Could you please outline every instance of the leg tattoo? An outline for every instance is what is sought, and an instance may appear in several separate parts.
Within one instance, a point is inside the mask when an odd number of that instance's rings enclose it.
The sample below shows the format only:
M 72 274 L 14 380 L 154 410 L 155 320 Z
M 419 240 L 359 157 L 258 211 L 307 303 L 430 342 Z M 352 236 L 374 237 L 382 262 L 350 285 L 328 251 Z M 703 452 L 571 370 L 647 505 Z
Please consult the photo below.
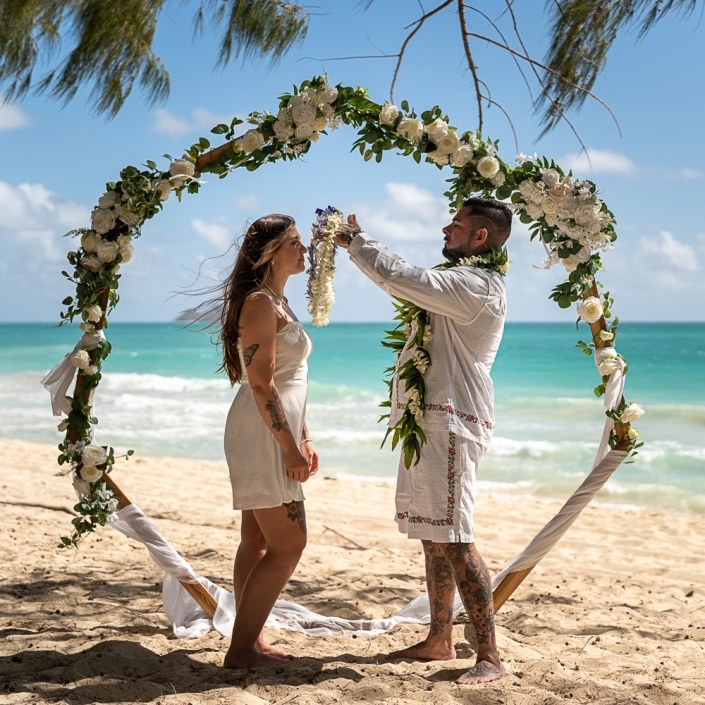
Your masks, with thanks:
M 446 556 L 442 546 L 426 540 L 422 541 L 425 555 L 427 587 L 430 605 L 431 621 L 429 636 L 442 634 L 452 622 L 453 605 L 455 592 L 455 581 L 452 567 Z
M 294 522 L 298 523 L 299 528 L 304 536 L 307 536 L 307 531 L 304 506 L 304 501 L 293 501 L 283 505 L 287 510 L 287 518 Z

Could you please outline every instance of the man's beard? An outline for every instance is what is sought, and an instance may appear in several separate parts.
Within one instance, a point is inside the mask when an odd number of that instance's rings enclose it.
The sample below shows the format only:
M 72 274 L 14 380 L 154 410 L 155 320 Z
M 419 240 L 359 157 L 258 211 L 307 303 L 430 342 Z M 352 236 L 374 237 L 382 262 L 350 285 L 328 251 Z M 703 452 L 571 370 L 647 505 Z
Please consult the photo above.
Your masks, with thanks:
M 444 245 L 442 252 L 443 256 L 449 261 L 454 262 L 458 261 L 463 255 L 462 253 L 449 249 L 447 245 Z

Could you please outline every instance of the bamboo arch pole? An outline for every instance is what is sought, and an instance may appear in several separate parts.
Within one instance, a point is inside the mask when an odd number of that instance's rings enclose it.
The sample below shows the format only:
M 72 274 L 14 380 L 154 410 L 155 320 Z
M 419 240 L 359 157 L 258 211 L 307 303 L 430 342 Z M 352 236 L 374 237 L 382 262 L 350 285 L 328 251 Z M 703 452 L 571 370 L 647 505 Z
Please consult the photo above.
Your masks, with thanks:
M 208 616 L 212 620 L 217 607 L 217 602 L 201 583 L 188 583 L 179 581 L 181 585 L 192 597 Z M 106 484 L 113 492 L 118 500 L 118 508 L 121 509 L 128 506 L 132 503 L 109 474 L 105 474 L 103 478 Z M 83 371 L 79 369 L 74 390 L 74 398 L 79 399 L 85 404 L 89 404 L 90 396 L 90 390 L 85 389 L 83 385 Z M 105 313 L 109 299 L 110 291 L 107 289 L 100 292 L 98 296 L 98 302 L 103 312 L 103 317 L 95 326 L 96 330 L 102 330 L 105 322 Z M 91 361 L 91 365 L 95 364 L 98 354 L 98 349 L 88 351 Z M 67 441 L 75 443 L 77 439 L 76 432 L 70 430 L 67 434 Z
M 536 564 L 527 568 L 510 573 L 506 576 L 493 592 L 494 607 L 497 612 L 534 568 Z M 595 348 L 602 348 L 611 346 L 611 341 L 603 341 L 599 333 L 607 329 L 606 319 L 602 316 L 596 322 L 589 324 Z M 614 449 L 623 450 L 627 447 L 629 440 L 627 434 L 631 424 L 615 421 L 615 432 L 618 438 Z M 592 285 L 584 294 L 583 299 L 594 296 L 599 298 L 599 292 L 594 281 Z M 623 396 L 620 401 L 620 405 L 625 402 Z

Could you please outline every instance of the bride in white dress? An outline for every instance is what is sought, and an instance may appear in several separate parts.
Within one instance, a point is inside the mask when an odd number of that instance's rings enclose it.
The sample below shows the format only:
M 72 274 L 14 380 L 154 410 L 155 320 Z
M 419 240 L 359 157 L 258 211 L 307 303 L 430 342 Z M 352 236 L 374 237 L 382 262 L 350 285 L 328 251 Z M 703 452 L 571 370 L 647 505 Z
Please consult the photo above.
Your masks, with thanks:
M 297 565 L 307 541 L 302 484 L 318 470 L 318 457 L 306 427 L 307 359 L 313 346 L 309 337 L 289 306 L 283 290 L 290 275 L 304 273 L 306 248 L 291 216 L 268 215 L 252 223 L 245 236 L 235 266 L 223 289 L 223 304 L 219 337 L 223 352 L 223 369 L 233 384 L 241 384 L 226 421 L 224 445 L 232 484 L 234 508 L 242 511 L 241 538 L 234 564 L 236 615 L 231 643 L 223 664 L 227 669 L 277 665 L 294 656 L 266 643 L 261 631 L 272 608 Z

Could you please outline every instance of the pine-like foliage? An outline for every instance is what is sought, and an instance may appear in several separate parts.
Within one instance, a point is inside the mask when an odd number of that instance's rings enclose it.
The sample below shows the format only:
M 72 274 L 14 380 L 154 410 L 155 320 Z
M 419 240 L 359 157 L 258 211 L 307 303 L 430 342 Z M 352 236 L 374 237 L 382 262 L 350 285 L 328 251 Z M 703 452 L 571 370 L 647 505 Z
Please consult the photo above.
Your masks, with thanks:
M 70 101 L 80 87 L 90 87 L 92 103 L 96 112 L 112 117 L 116 115 L 135 86 L 142 88 L 151 103 L 168 96 L 170 84 L 168 70 L 151 48 L 160 15 L 169 3 L 164 0 L 0 0 L 0 80 L 8 99 L 22 98 L 31 90 L 47 94 L 65 103 Z M 267 57 L 274 63 L 307 33 L 308 15 L 301 6 L 277 0 L 201 0 L 195 15 L 195 30 L 202 29 L 206 20 L 220 36 L 219 66 L 224 66 L 233 59 Z M 48 72 L 37 80 L 34 75 L 37 65 L 49 65 Z M 50 58 L 58 55 L 62 42 L 70 47 L 53 65 Z

